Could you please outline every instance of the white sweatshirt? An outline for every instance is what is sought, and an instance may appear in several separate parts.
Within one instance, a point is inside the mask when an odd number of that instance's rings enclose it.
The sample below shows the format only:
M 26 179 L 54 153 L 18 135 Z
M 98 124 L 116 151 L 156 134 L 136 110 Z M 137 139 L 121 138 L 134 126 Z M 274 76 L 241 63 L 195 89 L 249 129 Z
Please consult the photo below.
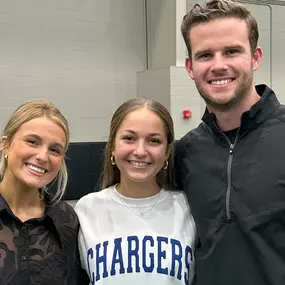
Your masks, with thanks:
M 190 284 L 194 273 L 194 248 L 196 229 L 184 192 L 163 190 L 158 194 L 150 198 L 136 199 L 124 197 L 117 192 L 114 185 L 99 192 L 89 194 L 80 199 L 75 208 L 78 215 L 81 227 L 79 234 L 79 247 L 82 266 L 87 272 L 91 280 L 90 284 L 111 285 L 144 285 L 148 284 L 159 285 L 173 285 Z M 143 216 L 138 215 L 143 212 Z

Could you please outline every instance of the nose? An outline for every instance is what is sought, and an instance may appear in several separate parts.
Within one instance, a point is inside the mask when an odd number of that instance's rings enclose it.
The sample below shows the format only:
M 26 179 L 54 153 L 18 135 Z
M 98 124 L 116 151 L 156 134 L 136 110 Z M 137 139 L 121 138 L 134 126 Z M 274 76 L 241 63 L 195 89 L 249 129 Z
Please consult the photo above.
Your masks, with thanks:
M 222 55 L 215 55 L 213 58 L 211 70 L 214 72 L 222 72 L 227 70 L 228 68 L 226 60 Z
M 48 158 L 48 150 L 46 148 L 42 147 L 43 148 L 38 148 L 38 151 L 36 155 L 36 160 L 39 162 L 43 163 L 47 162 Z
M 141 141 L 138 141 L 136 145 L 136 147 L 134 151 L 134 154 L 139 157 L 142 157 L 147 155 L 147 151 L 145 145 L 145 143 Z

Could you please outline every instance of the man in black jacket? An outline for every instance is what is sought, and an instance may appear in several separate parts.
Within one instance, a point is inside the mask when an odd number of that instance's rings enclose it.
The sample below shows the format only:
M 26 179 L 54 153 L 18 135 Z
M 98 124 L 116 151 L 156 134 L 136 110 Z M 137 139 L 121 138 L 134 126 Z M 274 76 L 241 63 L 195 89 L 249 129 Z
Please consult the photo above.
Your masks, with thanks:
M 253 73 L 258 69 L 263 52 L 258 45 L 258 27 L 255 19 L 245 7 L 238 3 L 225 0 L 213 0 L 203 5 L 196 4 L 183 20 L 181 30 L 190 55 L 186 59 L 186 68 L 207 106 L 202 122 L 198 127 L 187 134 L 179 141 L 175 151 L 175 166 L 177 187 L 184 190 L 187 194 L 194 218 L 196 222 L 199 241 L 195 252 L 196 264 L 196 285 L 278 285 L 285 284 L 285 113 L 285 109 L 278 101 L 273 91 L 266 85 L 254 86 Z

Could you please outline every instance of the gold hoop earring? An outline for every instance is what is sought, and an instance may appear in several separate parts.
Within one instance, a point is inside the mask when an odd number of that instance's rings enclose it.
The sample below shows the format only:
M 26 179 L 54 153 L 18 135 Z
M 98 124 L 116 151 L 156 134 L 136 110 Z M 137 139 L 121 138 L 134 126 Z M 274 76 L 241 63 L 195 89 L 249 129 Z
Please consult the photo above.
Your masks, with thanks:
M 167 169 L 169 164 L 167 160 L 165 162 L 165 166 L 163 168 L 165 171 Z
M 4 157 L 7 161 L 8 158 L 8 155 L 6 154 L 5 153 Z
M 110 161 L 111 159 L 111 164 L 114 165 L 116 165 L 115 160 L 113 155 L 112 154 Z

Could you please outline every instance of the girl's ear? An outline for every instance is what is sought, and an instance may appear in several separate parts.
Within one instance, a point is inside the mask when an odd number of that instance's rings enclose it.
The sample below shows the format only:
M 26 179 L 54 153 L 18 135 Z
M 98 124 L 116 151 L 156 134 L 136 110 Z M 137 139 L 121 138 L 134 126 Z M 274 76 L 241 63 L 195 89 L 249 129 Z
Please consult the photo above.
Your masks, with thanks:
M 3 146 L 3 151 L 8 148 L 8 141 L 7 136 L 2 136 L 1 141 L 1 142 Z

